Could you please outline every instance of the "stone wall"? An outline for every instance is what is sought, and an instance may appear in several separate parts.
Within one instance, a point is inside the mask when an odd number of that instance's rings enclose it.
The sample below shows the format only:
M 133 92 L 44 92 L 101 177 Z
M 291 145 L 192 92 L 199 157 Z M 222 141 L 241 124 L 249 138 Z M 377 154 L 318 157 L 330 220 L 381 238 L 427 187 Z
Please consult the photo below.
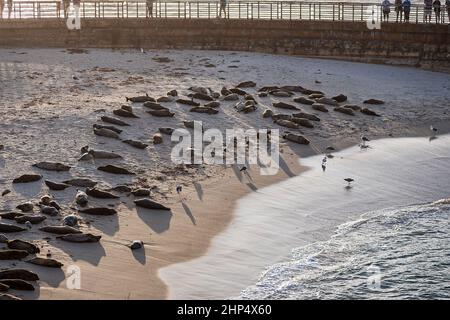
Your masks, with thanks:
M 0 47 L 46 47 L 97 48 L 151 48 L 223 50 L 233 50 L 334 58 L 379 63 L 405 64 L 444 71 L 450 71 L 450 27 L 446 25 L 400 24 L 394 23 L 382 24 L 381 30 L 369 30 L 364 22 L 324 21 L 256 20 L 195 19 L 83 19 L 80 31 L 68 31 L 64 20 L 52 19 L 30 20 L 9 20 L 0 21 Z

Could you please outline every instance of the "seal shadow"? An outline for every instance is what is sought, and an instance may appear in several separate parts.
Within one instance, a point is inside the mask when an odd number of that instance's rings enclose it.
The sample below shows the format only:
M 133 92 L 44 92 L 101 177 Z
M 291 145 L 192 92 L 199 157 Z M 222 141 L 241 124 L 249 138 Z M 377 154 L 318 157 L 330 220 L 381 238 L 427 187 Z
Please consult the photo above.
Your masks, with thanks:
M 193 182 L 195 188 L 199 199 L 202 201 L 203 201 L 203 193 L 204 195 L 203 189 L 201 184 L 197 182 Z
M 162 233 L 166 231 L 170 228 L 170 222 L 173 215 L 171 211 L 159 210 L 151 210 L 143 208 L 137 207 L 137 214 L 141 219 L 145 223 L 156 233 Z
M 97 217 L 79 212 L 77 213 L 82 217 L 84 221 L 88 220 L 90 221 L 90 225 L 94 227 L 100 231 L 102 233 L 106 234 L 110 236 L 114 236 L 119 229 L 119 219 L 117 214 L 113 215 L 101 217 Z
M 183 201 L 182 204 L 183 208 L 185 211 L 185 212 L 191 220 L 192 224 L 195 225 L 196 225 L 196 220 L 192 212 L 192 211 L 187 204 Z
M 241 183 L 243 178 L 242 173 L 237 166 L 238 165 L 232 165 L 233 170 L 236 176 Z
M 51 244 L 55 247 L 63 251 L 69 255 L 74 262 L 81 260 L 89 263 L 92 265 L 97 266 L 102 258 L 106 256 L 105 250 L 101 242 L 93 243 L 73 243 L 60 240 L 56 240 Z
M 34 272 L 39 275 L 40 279 L 39 282 L 43 282 L 47 284 L 49 286 L 54 288 L 58 288 L 62 282 L 66 279 L 66 276 L 63 270 L 63 269 L 54 268 L 50 268 L 42 266 L 34 265 L 29 263 L 25 263 L 27 264 L 23 268 Z
M 144 248 L 144 250 L 140 249 L 142 250 L 131 250 L 132 252 L 133 257 L 141 264 L 144 265 L 146 265 L 146 253 Z

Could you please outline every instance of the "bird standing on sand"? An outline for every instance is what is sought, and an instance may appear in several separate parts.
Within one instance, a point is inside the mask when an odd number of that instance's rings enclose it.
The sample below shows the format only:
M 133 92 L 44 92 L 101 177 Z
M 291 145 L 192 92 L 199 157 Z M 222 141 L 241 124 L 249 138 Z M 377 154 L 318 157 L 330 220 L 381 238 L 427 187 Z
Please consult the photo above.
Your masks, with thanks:
M 361 148 L 367 148 L 366 142 L 367 142 L 371 141 L 365 136 L 361 136 Z
M 181 185 L 177 185 L 176 188 L 177 195 L 178 193 L 179 195 L 182 191 L 182 186 Z
M 327 161 L 327 156 L 325 156 L 322 160 L 322 169 L 325 173 Z
M 439 129 L 435 128 L 432 124 L 430 127 L 430 129 L 432 132 L 433 136 L 437 134 L 438 130 Z
M 247 172 L 247 168 L 248 167 L 244 166 L 238 171 L 246 173 Z
M 351 183 L 355 180 L 351 178 L 345 178 L 347 179 L 343 179 L 348 183 L 347 188 L 351 187 Z

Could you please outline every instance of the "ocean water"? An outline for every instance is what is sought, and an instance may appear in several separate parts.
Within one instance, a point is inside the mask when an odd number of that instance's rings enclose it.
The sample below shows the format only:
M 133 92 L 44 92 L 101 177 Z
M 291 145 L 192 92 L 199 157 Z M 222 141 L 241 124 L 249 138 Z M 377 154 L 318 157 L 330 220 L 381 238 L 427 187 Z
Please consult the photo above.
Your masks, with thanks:
M 362 215 L 360 219 L 340 225 L 330 240 L 316 243 L 295 249 L 291 260 L 271 266 L 263 275 L 259 282 L 243 291 L 240 298 L 249 299 L 450 299 L 450 199 L 444 201 L 423 205 L 419 205 L 376 211 Z

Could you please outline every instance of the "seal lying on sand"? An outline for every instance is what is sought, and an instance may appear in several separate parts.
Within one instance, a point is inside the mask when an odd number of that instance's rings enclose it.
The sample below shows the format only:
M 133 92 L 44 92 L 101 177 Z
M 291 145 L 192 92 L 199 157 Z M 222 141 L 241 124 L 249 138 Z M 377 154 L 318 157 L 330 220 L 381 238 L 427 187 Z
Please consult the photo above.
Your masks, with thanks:
M 49 162 L 43 161 L 45 162 L 41 162 L 34 164 L 33 165 L 33 166 L 44 170 L 61 172 L 62 171 L 68 171 L 72 168 L 69 166 L 61 163 Z
M 58 183 L 47 180 L 44 181 L 47 186 L 50 190 L 59 191 L 64 190 L 69 187 L 70 187 L 69 185 L 62 183 Z
M 98 242 L 101 238 L 101 236 L 97 236 L 87 233 L 89 234 L 80 233 L 82 234 L 71 234 L 67 235 L 59 236 L 57 238 L 68 242 L 81 243 L 91 243 Z
M 138 149 L 144 149 L 148 147 L 148 144 L 146 144 L 142 142 L 136 140 L 132 140 L 128 139 L 129 140 L 123 140 L 123 142 L 132 146 Z
M 42 176 L 37 174 L 24 174 L 19 177 L 14 179 L 13 182 L 14 183 L 25 183 L 34 182 L 38 181 L 42 179 Z
M 119 198 L 119 197 L 111 193 L 98 189 L 94 187 L 95 188 L 89 188 L 86 190 L 86 194 L 90 196 L 95 198 L 108 199 L 115 199 Z
M 24 250 L 20 250 L 12 249 L 10 250 L 0 250 L 0 260 L 19 260 L 28 256 L 30 254 L 26 251 Z
M 46 267 L 55 268 L 60 268 L 64 265 L 62 263 L 57 261 L 53 259 L 43 258 L 37 257 L 27 261 L 26 262 L 37 265 Z
M 135 200 L 134 202 L 136 205 L 137 206 L 148 209 L 161 210 L 166 210 L 170 211 L 171 209 L 167 207 L 152 200 L 148 199 L 138 199 L 140 200 Z
M 2 223 L 0 223 L 0 232 L 9 233 L 25 231 L 28 229 L 22 227 L 10 224 Z
M 8 248 L 13 249 L 22 250 L 26 251 L 30 254 L 35 254 L 40 252 L 40 249 L 35 245 L 29 242 L 23 241 L 24 240 L 14 239 L 16 240 L 11 240 L 7 242 L 7 244 Z
M 115 132 L 111 130 L 105 128 L 97 129 L 94 128 L 94 134 L 98 135 L 99 136 L 107 137 L 109 138 L 120 139 L 119 135 Z
M 108 165 L 104 166 L 101 166 L 96 169 L 98 170 L 114 174 L 135 175 L 133 174 L 136 174 L 124 168 L 113 165 Z
M 23 269 L 10 269 L 6 270 L 0 271 L 0 279 L 18 279 L 28 281 L 37 281 L 39 280 L 39 276 L 35 273 L 34 272 Z
M 81 233 L 79 230 L 69 226 L 47 226 L 39 228 L 39 230 L 44 232 L 56 234 L 62 234 L 62 235 L 66 234 L 70 234 Z
M 119 119 L 112 117 L 106 116 L 102 116 L 101 119 L 102 121 L 113 124 L 121 126 L 130 126 L 129 124 Z
M 148 101 L 155 101 L 155 99 L 151 97 L 147 94 L 144 96 L 126 97 L 126 101 L 128 102 L 129 101 L 136 103 L 140 103 Z
M 19 279 L 2 279 L 0 282 L 1 283 L 8 286 L 9 288 L 14 290 L 29 291 L 34 291 L 35 289 L 33 285 L 23 280 Z
M 94 208 L 90 208 L 79 210 L 79 212 L 92 215 L 106 216 L 109 215 L 116 215 L 117 213 L 118 212 L 114 209 L 105 207 L 92 207 Z
M 16 217 L 15 220 L 17 223 L 22 224 L 26 223 L 27 221 L 32 224 L 38 224 L 44 221 L 48 217 L 41 215 L 21 215 L 23 216 Z
M 86 178 L 75 178 L 73 179 L 72 179 L 64 181 L 64 183 L 71 186 L 82 187 L 93 187 L 98 183 L 94 181 Z
M 106 125 L 94 124 L 93 123 L 93 128 L 96 129 L 108 129 L 117 133 L 118 134 L 122 133 L 124 131 L 120 129 L 113 126 Z M 85 153 L 84 151 L 83 153 Z

